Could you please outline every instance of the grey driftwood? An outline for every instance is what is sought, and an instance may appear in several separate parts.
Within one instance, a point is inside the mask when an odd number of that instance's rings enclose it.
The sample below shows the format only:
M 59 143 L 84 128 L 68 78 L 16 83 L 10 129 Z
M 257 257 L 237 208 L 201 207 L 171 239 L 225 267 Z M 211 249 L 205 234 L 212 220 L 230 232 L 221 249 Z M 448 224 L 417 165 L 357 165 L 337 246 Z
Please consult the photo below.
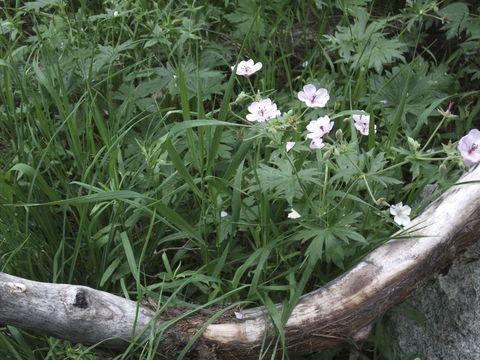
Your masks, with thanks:
M 451 263 L 457 255 L 478 239 L 480 220 L 480 166 L 465 175 L 452 187 L 428 206 L 422 213 L 413 220 L 407 236 L 398 233 L 389 241 L 375 250 L 348 272 L 321 288 L 303 296 L 292 312 L 285 327 L 286 346 L 289 354 L 300 355 L 309 354 L 347 342 L 353 344 L 359 343 L 367 337 L 374 322 L 390 308 L 402 301 L 440 270 Z M 156 319 L 153 311 L 134 302 L 90 288 L 79 286 L 38 283 L 0 273 L 0 324 L 7 324 L 81 343 L 91 344 L 101 342 L 107 347 L 122 348 L 133 334 L 148 334 L 148 326 L 170 320 L 160 313 Z M 203 359 L 255 359 L 272 334 L 267 313 L 261 307 L 242 311 L 243 319 L 236 319 L 232 314 L 221 318 L 222 322 L 208 325 L 191 351 L 191 357 Z M 168 358 L 175 358 L 189 340 L 207 321 L 208 316 L 200 314 L 175 323 L 170 330 L 163 334 L 159 350 Z

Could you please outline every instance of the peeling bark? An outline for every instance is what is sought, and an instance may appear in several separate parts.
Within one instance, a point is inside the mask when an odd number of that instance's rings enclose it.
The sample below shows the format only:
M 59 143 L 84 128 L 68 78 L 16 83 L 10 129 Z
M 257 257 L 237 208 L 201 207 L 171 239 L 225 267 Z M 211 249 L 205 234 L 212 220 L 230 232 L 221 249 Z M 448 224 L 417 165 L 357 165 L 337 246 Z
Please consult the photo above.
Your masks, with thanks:
M 463 176 L 459 182 L 431 204 L 423 213 L 413 220 L 408 236 L 391 240 L 375 250 L 356 266 L 340 277 L 314 292 L 304 295 L 294 309 L 285 327 L 286 341 L 288 352 L 293 355 L 309 354 L 347 342 L 353 344 L 363 341 L 367 337 L 374 322 L 390 308 L 402 301 L 444 267 L 478 238 L 480 219 L 480 181 L 480 166 Z M 166 321 L 160 317 L 154 318 L 154 312 L 131 301 L 103 292 L 80 286 L 37 283 L 0 273 L 0 323 L 8 324 L 78 342 L 90 344 L 108 340 L 103 344 L 113 348 L 121 348 L 131 337 L 136 310 L 140 310 L 136 329 L 137 334 L 148 327 L 148 323 Z M 243 319 L 228 321 L 208 326 L 194 350 L 194 356 L 203 359 L 256 359 L 261 349 L 266 329 L 272 328 L 267 315 L 262 307 L 242 311 Z M 183 348 L 188 340 L 204 323 L 209 316 L 204 314 L 180 321 L 164 336 L 161 346 L 168 354 L 176 354 Z

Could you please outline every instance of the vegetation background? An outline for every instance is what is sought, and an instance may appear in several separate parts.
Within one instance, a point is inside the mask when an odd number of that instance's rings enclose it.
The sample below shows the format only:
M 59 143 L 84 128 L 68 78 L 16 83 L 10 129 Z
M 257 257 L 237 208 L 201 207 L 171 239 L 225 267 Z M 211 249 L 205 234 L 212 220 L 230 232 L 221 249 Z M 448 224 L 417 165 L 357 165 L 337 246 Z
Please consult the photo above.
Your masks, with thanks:
M 479 2 L 471 1 L 270 0 L 258 1 L 39 0 L 30 2 L 4 0 L 0 15 L 0 270 L 39 281 L 82 284 L 140 301 L 147 296 L 158 304 L 159 312 L 173 305 L 196 309 L 203 305 L 232 304 L 228 309 L 265 305 L 278 326 L 276 339 L 263 347 L 282 346 L 281 326 L 289 312 L 277 314 L 272 304 L 283 301 L 290 310 L 301 295 L 322 285 L 344 272 L 398 229 L 388 212 L 388 204 L 410 204 L 413 216 L 461 175 L 465 168 L 454 143 L 479 124 L 480 44 Z M 149 340 L 133 345 L 122 354 L 110 354 L 7 326 L 0 328 L 0 358 L 10 359 L 161 359 L 156 351 L 162 327 Z M 397 359 L 381 320 L 360 354 L 348 347 L 313 355 L 307 359 Z M 336 122 L 323 149 L 311 151 L 304 137 L 307 122 L 326 113 Z M 247 106 L 259 97 L 270 97 L 280 108 L 283 116 L 265 123 L 246 122 Z M 331 98 L 326 108 L 307 111 L 295 96 L 309 82 L 328 89 Z M 350 115 L 359 109 L 368 112 L 378 129 L 365 137 L 356 131 Z M 263 69 L 248 79 L 234 75 L 231 66 L 250 58 L 263 63 Z M 296 220 L 286 217 L 293 207 L 302 216 Z M 452 101 L 454 118 L 442 111 Z M 286 152 L 286 141 L 297 141 L 293 149 Z

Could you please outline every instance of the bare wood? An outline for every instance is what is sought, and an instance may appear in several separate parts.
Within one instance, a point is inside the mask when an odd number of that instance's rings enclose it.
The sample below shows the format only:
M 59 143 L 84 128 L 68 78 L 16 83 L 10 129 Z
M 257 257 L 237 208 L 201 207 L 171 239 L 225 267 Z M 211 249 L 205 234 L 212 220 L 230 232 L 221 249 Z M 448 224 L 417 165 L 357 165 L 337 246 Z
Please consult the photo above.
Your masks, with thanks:
M 302 297 L 290 317 L 285 328 L 287 347 L 290 354 L 300 355 L 312 353 L 347 342 L 358 343 L 367 337 L 374 322 L 391 307 L 402 301 L 413 291 L 447 265 L 461 252 L 479 238 L 480 212 L 480 183 L 471 181 L 480 181 L 480 166 L 463 176 L 460 182 L 465 183 L 454 186 L 430 205 L 411 225 L 415 230 L 409 233 L 409 238 L 391 240 L 374 251 L 347 273 L 323 287 Z M 120 349 L 130 337 L 137 308 L 137 303 L 100 291 L 79 286 L 38 283 L 0 273 L 0 323 L 13 325 L 77 342 L 91 344 L 111 339 L 103 345 Z M 266 330 L 271 328 L 267 315 L 261 307 L 243 311 L 243 319 L 229 321 L 208 326 L 194 352 L 195 356 L 204 359 L 255 359 L 260 351 Z M 181 321 L 173 327 L 164 339 L 161 349 L 172 357 L 183 348 L 188 340 L 208 317 L 204 315 Z M 154 317 L 153 311 L 140 306 L 136 330 L 138 335 Z M 154 321 L 164 321 L 160 317 Z
M 32 281 L 6 274 L 0 272 L 0 324 L 14 325 L 37 333 L 46 334 L 79 343 L 92 344 L 105 341 L 104 346 L 113 349 L 120 349 L 125 347 L 132 334 L 139 336 L 154 316 L 154 311 L 142 306 L 138 307 L 137 303 L 105 292 L 96 290 L 83 286 L 44 283 Z M 135 320 L 138 308 L 138 318 Z

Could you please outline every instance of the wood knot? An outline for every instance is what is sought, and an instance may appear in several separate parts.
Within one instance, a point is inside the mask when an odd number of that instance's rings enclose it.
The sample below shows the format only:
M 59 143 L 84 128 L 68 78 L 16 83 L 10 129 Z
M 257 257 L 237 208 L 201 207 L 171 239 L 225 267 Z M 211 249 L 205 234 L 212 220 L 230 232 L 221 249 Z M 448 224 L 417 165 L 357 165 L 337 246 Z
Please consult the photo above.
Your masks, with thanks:
M 84 309 L 88 307 L 89 305 L 86 298 L 86 293 L 82 290 L 81 290 L 77 292 L 75 296 L 75 300 L 73 304 L 73 306 Z
M 5 284 L 11 292 L 16 293 L 25 293 L 27 289 L 27 288 L 23 283 L 13 282 L 8 282 Z

